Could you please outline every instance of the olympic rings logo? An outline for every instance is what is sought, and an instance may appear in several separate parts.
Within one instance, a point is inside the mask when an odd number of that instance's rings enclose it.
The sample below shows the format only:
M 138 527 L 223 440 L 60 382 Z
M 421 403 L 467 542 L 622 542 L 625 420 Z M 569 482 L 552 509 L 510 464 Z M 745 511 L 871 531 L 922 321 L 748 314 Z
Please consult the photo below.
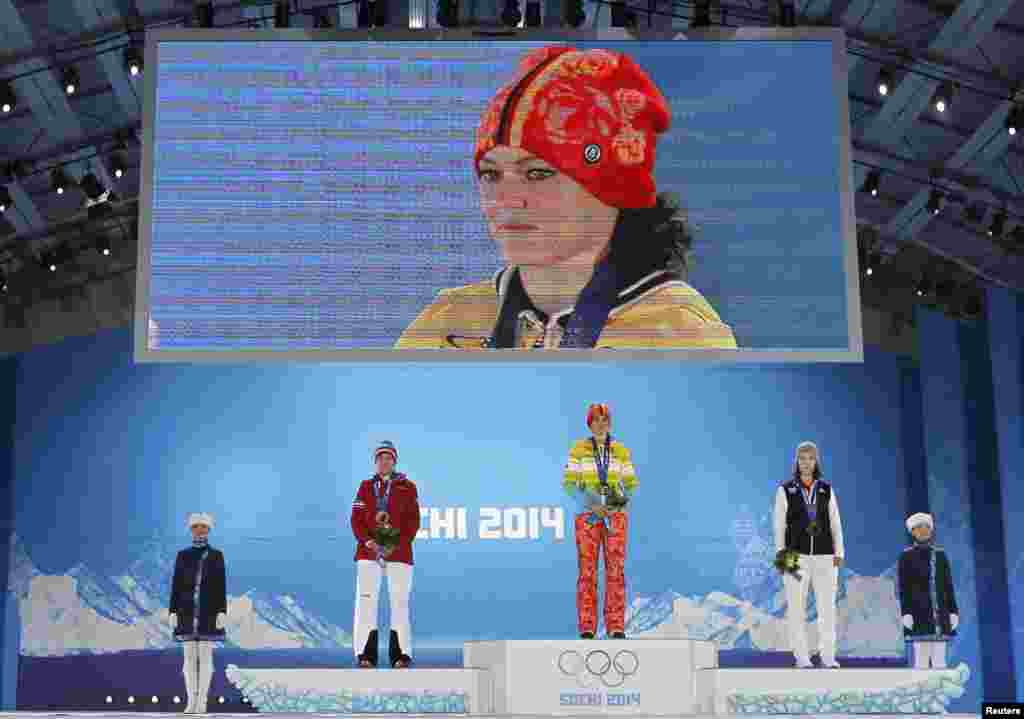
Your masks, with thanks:
M 591 650 L 584 657 L 580 652 L 573 650 L 562 651 L 557 661 L 558 667 L 563 675 L 574 677 L 581 688 L 591 688 L 599 683 L 609 688 L 616 688 L 622 686 L 627 677 L 634 676 L 639 669 L 639 661 L 635 653 L 629 650 L 621 650 L 615 653 L 614 657 L 604 650 Z

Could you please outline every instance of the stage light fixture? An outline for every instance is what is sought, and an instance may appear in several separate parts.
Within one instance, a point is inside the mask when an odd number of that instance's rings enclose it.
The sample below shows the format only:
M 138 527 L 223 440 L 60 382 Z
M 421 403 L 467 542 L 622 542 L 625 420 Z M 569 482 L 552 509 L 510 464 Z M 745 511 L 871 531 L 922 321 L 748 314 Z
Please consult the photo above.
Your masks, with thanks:
M 1024 119 L 1024 113 L 1020 106 L 1015 105 L 1010 110 L 1007 117 L 1005 125 L 1008 132 L 1011 136 L 1015 136 L 1020 128 L 1022 119 Z
M 9 207 L 13 205 L 12 197 L 6 187 L 0 185 L 0 214 L 5 213 Z
M 128 702 L 132 704 L 134 704 L 135 700 L 134 696 L 129 696 L 128 698 Z
M 938 215 L 941 210 L 944 197 L 942 193 L 937 190 L 933 189 L 930 193 L 927 205 L 927 210 L 933 215 Z
M 933 97 L 933 106 L 938 113 L 944 113 L 951 108 L 953 97 L 953 87 L 948 83 L 942 83 L 936 91 Z
M 876 170 L 873 170 L 868 173 L 863 186 L 863 190 L 872 196 L 877 198 L 880 187 L 880 172 Z
M 135 47 L 128 47 L 125 51 L 124 56 L 125 66 L 131 76 L 136 77 L 142 72 L 143 66 L 143 60 L 141 52 Z
M 878 94 L 884 97 L 888 95 L 892 88 L 893 82 L 892 73 L 886 68 L 882 68 L 878 74 L 876 85 Z
M 123 155 L 121 152 L 116 152 L 111 156 L 110 163 L 110 169 L 116 180 L 117 179 L 122 179 L 127 170 L 127 164 Z
M 916 285 L 915 290 L 918 297 L 924 297 L 930 294 L 932 290 L 932 284 L 927 275 L 922 274 L 922 275 Z
M 60 168 L 56 168 L 51 173 L 51 186 L 54 192 L 59 195 L 63 195 L 66 190 L 71 183 L 66 174 Z
M 14 111 L 17 105 L 17 99 L 10 82 L 0 82 L 0 109 L 4 114 L 8 114 Z
M 75 68 L 70 66 L 64 68 L 61 73 L 62 79 L 62 85 L 66 94 L 70 96 L 77 92 L 80 87 L 80 79 L 78 73 Z
M 99 252 L 105 257 L 109 257 L 111 253 L 111 243 L 109 238 L 105 236 L 102 236 L 97 239 L 96 245 Z
M 178 696 L 174 696 L 173 699 L 173 703 L 177 704 L 180 703 L 180 697 Z
M 1005 212 L 1000 212 L 994 215 L 992 222 L 988 230 L 988 235 L 991 237 L 1002 237 L 1007 219 L 1007 216 Z

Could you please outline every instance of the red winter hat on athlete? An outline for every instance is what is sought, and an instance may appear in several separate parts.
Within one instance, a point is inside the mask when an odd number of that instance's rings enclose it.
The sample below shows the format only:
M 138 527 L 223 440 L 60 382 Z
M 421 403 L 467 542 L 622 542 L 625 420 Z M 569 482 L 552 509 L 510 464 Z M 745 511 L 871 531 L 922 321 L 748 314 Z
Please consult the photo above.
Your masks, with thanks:
M 523 149 L 540 158 L 572 178 L 607 205 L 619 208 L 642 208 L 656 205 L 656 187 L 653 174 L 657 136 L 670 128 L 671 115 L 668 103 L 649 77 L 628 55 L 599 49 L 581 51 L 565 46 L 544 48 L 530 53 L 522 60 L 516 78 L 500 90 L 485 111 L 478 129 L 474 161 L 478 171 L 480 158 L 498 144 Z
M 610 422 L 610 411 L 607 404 L 591 404 L 587 411 L 586 422 L 587 426 L 590 427 L 595 418 L 602 417 L 608 419 Z

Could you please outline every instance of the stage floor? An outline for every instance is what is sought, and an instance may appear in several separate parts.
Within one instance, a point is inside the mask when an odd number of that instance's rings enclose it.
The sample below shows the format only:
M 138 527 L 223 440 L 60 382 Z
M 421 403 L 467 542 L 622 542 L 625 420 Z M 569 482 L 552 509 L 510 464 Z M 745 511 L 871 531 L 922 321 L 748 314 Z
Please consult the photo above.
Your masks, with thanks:
M 97 711 L 81 712 L 39 712 L 17 711 L 0 713 L 0 718 L 23 719 L 30 717 L 45 719 L 81 717 L 96 719 L 100 717 L 112 719 L 137 719 L 141 717 L 164 717 L 183 712 L 101 712 Z M 308 719 L 312 717 L 365 717 L 369 714 L 276 713 L 272 715 L 281 719 Z M 663 719 L 667 716 L 687 717 L 685 719 L 722 719 L 722 717 L 711 714 L 663 715 L 649 715 L 630 713 L 630 719 L 643 719 L 647 717 Z M 813 715 L 801 714 L 744 715 L 747 716 L 770 716 L 774 719 L 785 719 L 789 717 L 828 717 L 838 719 L 850 719 L 850 714 L 819 714 Z M 485 714 L 476 716 L 497 719 L 552 719 L 552 715 L 507 714 L 503 715 Z M 435 718 L 457 717 L 464 718 L 467 714 L 371 714 L 376 717 L 393 717 L 407 719 L 411 716 L 421 716 Z M 880 714 L 858 714 L 856 719 L 884 719 L 916 717 L 934 717 L 935 715 Z M 557 719 L 594 719 L 596 714 L 559 714 Z M 228 713 L 212 712 L 208 714 L 220 717 L 235 717 L 251 719 L 253 713 Z M 980 717 L 980 714 L 944 714 L 940 716 L 950 719 L 971 718 Z

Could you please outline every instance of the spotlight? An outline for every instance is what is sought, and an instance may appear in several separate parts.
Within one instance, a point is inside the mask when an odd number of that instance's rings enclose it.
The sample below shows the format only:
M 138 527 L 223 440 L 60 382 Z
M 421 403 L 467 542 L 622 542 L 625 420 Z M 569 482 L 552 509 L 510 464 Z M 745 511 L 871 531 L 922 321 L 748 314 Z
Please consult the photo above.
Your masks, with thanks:
M 112 697 L 108 695 L 106 698 L 106 703 L 112 703 L 113 699 Z
M 892 87 L 893 81 L 891 72 L 887 68 L 883 68 L 878 72 L 877 85 L 877 92 L 883 97 L 888 95 Z
M 177 704 L 180 703 L 180 697 L 178 696 L 174 696 L 173 699 L 173 703 Z
M 987 233 L 991 237 L 1001 237 L 1003 234 L 1007 218 L 1006 212 L 999 212 L 994 216 Z
M 1023 119 L 1024 119 L 1024 112 L 1022 112 L 1021 107 L 1015 105 L 1010 109 L 1005 123 L 1008 133 L 1012 136 L 1016 135 Z
M 525 18 L 525 26 L 531 28 L 540 27 L 542 22 L 541 13 L 541 5 L 539 0 L 527 0 L 525 8 L 526 9 Z
M 142 54 L 136 47 L 129 47 L 125 49 L 124 58 L 125 66 L 131 76 L 136 77 L 142 72 L 143 64 Z
M 116 180 L 117 179 L 122 179 L 127 170 L 127 164 L 123 155 L 121 152 L 116 152 L 111 156 L 110 163 L 110 169 Z
M 0 109 L 5 115 L 13 112 L 17 104 L 16 96 L 10 83 L 5 81 L 0 84 Z
M 111 253 L 111 243 L 108 237 L 104 237 L 97 238 L 97 244 L 96 242 L 97 249 L 104 257 L 109 257 Z
M 135 701 L 135 700 L 134 696 L 129 696 L 128 698 L 128 702 L 133 704 Z
M 915 286 L 915 291 L 918 297 L 924 297 L 930 294 L 932 289 L 932 284 L 926 275 L 923 274 Z
M 225 697 L 221 696 L 220 696 L 218 700 L 218 702 L 222 704 L 225 703 Z
M 931 190 L 927 206 L 928 211 L 933 215 L 938 215 L 941 210 L 944 197 L 942 193 L 937 190 Z
M 0 214 L 5 213 L 9 207 L 13 205 L 12 197 L 6 187 L 0 185 Z
M 84 175 L 81 180 L 80 186 L 88 199 L 94 202 L 100 200 L 103 194 L 107 191 L 94 174 L 90 172 Z
M 58 168 L 51 172 L 51 188 L 59 195 L 63 195 L 65 191 L 70 184 L 70 181 L 62 169 Z
M 703 28 L 711 26 L 711 17 L 710 0 L 696 0 L 695 5 L 694 14 L 690 22 L 690 28 Z
M 80 85 L 79 75 L 75 69 L 69 66 L 62 70 L 62 85 L 67 95 L 72 95 L 79 89 Z
M 944 113 L 952 106 L 953 88 L 949 83 L 944 83 L 939 86 L 933 98 L 933 105 L 936 111 L 940 113 Z
M 276 0 L 274 3 L 274 22 L 276 28 L 288 28 L 290 25 L 290 10 L 288 0 Z
M 880 264 L 881 258 L 879 252 L 867 252 L 864 272 L 867 277 L 872 277 L 876 269 Z
M 872 197 L 877 197 L 880 189 L 880 172 L 876 170 L 872 170 L 867 176 L 863 186 L 863 191 L 870 193 Z
M 151 701 L 151 702 L 155 704 L 158 703 L 158 697 L 156 696 L 152 696 Z

